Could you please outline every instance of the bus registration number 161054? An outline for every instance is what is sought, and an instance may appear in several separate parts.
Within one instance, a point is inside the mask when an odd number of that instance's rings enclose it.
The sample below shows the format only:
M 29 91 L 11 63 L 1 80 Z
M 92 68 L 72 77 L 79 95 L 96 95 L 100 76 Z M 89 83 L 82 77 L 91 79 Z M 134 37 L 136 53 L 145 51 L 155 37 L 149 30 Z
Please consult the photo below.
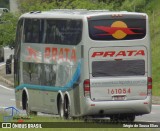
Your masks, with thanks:
M 107 93 L 110 94 L 130 94 L 131 93 L 131 89 L 129 87 L 128 89 L 124 88 L 117 88 L 119 89 L 115 88 L 117 89 L 107 89 Z

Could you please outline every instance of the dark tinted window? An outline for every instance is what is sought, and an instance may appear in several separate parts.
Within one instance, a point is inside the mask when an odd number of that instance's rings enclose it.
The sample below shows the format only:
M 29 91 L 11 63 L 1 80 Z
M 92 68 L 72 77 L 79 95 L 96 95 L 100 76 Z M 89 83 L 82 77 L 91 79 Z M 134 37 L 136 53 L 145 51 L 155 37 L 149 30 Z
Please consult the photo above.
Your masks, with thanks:
M 90 19 L 88 20 L 89 26 L 89 35 L 91 39 L 96 40 L 126 40 L 141 39 L 145 37 L 146 33 L 146 19 L 127 18 L 126 18 L 124 19 Z
M 23 21 L 25 20 L 21 19 L 18 21 L 18 22 L 16 34 L 16 40 L 14 48 L 15 49 L 14 52 L 14 87 L 18 86 L 20 81 L 20 53 L 21 49 L 20 51 L 21 47 L 22 34 L 23 28 Z
M 42 43 L 43 38 L 43 34 L 44 24 L 43 20 L 37 19 L 25 19 L 24 30 L 24 42 L 35 43 Z
M 144 75 L 145 73 L 145 61 L 143 60 L 126 60 L 122 61 L 96 61 L 92 62 L 92 75 L 93 77 L 97 77 L 114 76 L 137 76 Z
M 52 64 L 48 64 L 40 63 L 39 64 L 35 63 L 31 63 L 23 62 L 23 82 L 27 84 L 41 85 L 44 86 L 55 86 L 56 81 L 56 77 L 57 71 L 56 65 Z
M 81 40 L 82 32 L 82 21 L 80 20 L 62 20 L 50 19 L 52 20 L 47 20 L 47 27 L 46 34 L 46 38 L 45 42 L 47 43 L 58 44 L 74 45 L 78 44 Z

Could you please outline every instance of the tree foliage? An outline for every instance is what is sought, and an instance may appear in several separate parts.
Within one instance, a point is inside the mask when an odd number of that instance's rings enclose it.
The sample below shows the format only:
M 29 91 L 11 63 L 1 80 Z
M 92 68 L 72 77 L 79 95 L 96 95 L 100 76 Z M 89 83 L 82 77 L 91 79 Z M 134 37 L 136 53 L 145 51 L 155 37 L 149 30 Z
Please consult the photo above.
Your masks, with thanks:
M 16 31 L 16 25 L 18 18 L 17 16 L 10 13 L 6 13 L 1 17 L 0 24 L 0 45 L 2 46 L 9 45 L 13 45 L 14 43 Z
M 123 4 L 120 9 L 123 10 L 129 11 L 140 12 L 146 12 L 147 11 L 147 7 L 151 0 L 131 0 L 133 1 L 129 0 L 125 0 L 123 3 Z
M 19 6 L 19 8 L 22 13 L 32 11 L 38 11 L 54 9 L 106 9 L 110 7 L 110 6 L 105 3 L 101 2 L 99 2 L 96 0 L 22 0 L 24 1 L 18 0 Z

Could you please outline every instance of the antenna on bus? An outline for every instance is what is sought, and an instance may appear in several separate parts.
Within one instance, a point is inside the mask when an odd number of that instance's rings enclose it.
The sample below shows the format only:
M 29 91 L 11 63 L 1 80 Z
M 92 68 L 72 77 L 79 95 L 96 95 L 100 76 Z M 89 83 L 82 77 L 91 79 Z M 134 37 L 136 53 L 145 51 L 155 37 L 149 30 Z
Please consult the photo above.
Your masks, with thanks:
M 30 14 L 32 14 L 35 13 L 33 14 L 40 13 L 42 12 L 40 11 L 31 11 Z
M 88 11 L 95 12 L 109 12 L 109 10 L 90 10 Z
M 50 11 L 87 11 L 87 9 L 53 9 Z

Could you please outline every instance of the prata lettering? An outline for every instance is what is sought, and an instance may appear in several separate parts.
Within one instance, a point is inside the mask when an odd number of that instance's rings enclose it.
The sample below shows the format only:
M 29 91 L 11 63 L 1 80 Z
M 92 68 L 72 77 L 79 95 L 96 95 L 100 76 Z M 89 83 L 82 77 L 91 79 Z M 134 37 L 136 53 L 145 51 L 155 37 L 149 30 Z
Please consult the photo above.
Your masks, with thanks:
M 126 51 L 117 51 L 119 52 L 113 51 L 108 51 L 104 52 L 104 51 L 97 52 L 93 52 L 92 56 L 90 57 L 119 57 L 134 56 L 145 56 L 145 54 L 144 50 L 130 50 Z
M 49 58 L 55 61 L 57 60 L 61 60 L 66 61 L 68 60 L 76 62 L 76 50 L 74 49 L 64 48 L 60 48 L 60 49 L 52 47 L 53 48 L 49 47 L 47 47 L 45 48 L 45 52 L 44 59 L 45 59 Z

